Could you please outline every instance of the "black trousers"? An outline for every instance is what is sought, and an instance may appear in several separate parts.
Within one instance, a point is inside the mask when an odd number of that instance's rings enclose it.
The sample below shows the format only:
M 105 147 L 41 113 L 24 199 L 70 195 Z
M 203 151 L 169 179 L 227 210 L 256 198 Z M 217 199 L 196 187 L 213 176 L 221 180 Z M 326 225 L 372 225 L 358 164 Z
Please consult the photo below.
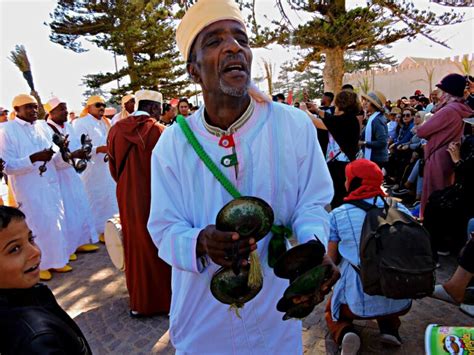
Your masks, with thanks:
M 449 208 L 445 208 L 437 203 L 429 201 L 425 208 L 424 219 L 423 224 L 430 234 L 435 258 L 437 260 L 437 251 L 448 251 L 452 253 L 457 254 L 466 243 L 466 229 L 469 217 L 466 213 L 467 207 L 463 204 Z

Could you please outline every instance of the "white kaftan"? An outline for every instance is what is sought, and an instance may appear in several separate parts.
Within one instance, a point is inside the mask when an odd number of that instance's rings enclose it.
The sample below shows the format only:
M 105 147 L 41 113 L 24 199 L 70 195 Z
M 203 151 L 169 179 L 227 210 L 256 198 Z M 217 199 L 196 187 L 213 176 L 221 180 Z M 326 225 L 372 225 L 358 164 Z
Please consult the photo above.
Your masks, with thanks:
M 210 293 L 210 280 L 219 267 L 210 260 L 206 268 L 196 256 L 196 243 L 199 232 L 208 225 L 214 224 L 217 213 L 232 198 L 200 160 L 177 124 L 166 129 L 152 153 L 151 208 L 148 226 L 151 236 L 158 248 L 160 257 L 172 266 L 172 302 L 170 316 L 170 332 L 172 341 L 179 354 L 299 354 L 303 353 L 302 344 L 301 321 L 282 321 L 283 313 L 276 311 L 276 304 L 288 285 L 288 281 L 275 276 L 267 261 L 270 234 L 257 243 L 264 274 L 264 282 L 262 291 L 240 311 L 241 319 L 229 310 L 229 306 L 218 302 Z M 329 219 L 324 207 L 330 203 L 333 195 L 332 182 L 312 124 L 304 112 L 289 106 L 263 103 L 257 104 L 251 117 L 233 136 L 238 163 L 236 167 L 225 168 L 221 164 L 222 157 L 233 153 L 231 148 L 225 148 L 218 145 L 220 138 L 207 132 L 203 123 L 203 107 L 186 120 L 207 153 L 243 195 L 260 197 L 271 205 L 275 214 L 275 224 L 283 224 L 292 228 L 300 244 L 314 239 L 315 234 L 326 246 L 329 233 Z
M 89 114 L 87 116 L 77 119 L 72 124 L 77 135 L 88 134 L 92 141 L 93 146 L 92 153 L 92 158 L 88 165 L 87 169 L 81 174 L 81 179 L 83 180 L 92 210 L 94 216 L 96 232 L 101 235 L 104 232 L 106 221 L 118 213 L 118 207 L 116 197 L 116 184 L 111 175 L 109 169 L 108 162 L 104 162 L 104 158 L 105 154 L 96 152 L 96 148 L 100 146 L 105 146 L 108 133 L 110 126 L 106 118 L 99 120 Z
M 85 244 L 98 242 L 98 234 L 96 233 L 92 211 L 89 202 L 83 182 L 78 174 L 72 166 L 64 161 L 59 153 L 58 155 L 59 159 L 55 159 L 55 163 L 59 179 L 61 193 L 65 210 L 65 219 L 66 237 L 68 245 L 68 250 L 71 255 L 78 247 Z M 81 148 L 80 138 L 75 133 L 71 124 L 65 123 L 63 128 L 50 119 L 48 119 L 47 123 L 54 126 L 62 135 L 68 135 L 69 144 L 69 148 L 71 152 Z M 50 127 L 51 137 L 55 131 Z
M 43 162 L 31 162 L 30 155 L 37 152 L 54 146 L 46 122 L 38 120 L 31 124 L 17 117 L 13 120 L 0 125 L 0 155 L 6 162 L 5 172 L 8 176 L 9 182 L 15 198 L 21 209 L 26 214 L 26 221 L 30 229 L 36 237 L 36 241 L 42 252 L 40 269 L 45 270 L 51 268 L 62 268 L 67 264 L 69 257 L 64 231 L 64 209 L 59 184 L 58 175 L 54 163 L 55 157 L 47 163 L 47 171 L 40 176 L 38 168 Z

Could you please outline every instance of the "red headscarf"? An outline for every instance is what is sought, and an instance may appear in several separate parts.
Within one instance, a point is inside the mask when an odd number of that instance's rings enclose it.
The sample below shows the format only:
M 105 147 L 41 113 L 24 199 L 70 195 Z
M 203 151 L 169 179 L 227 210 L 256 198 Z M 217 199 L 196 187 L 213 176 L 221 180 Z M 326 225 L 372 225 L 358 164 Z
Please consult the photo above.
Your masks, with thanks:
M 366 159 L 358 159 L 348 164 L 345 169 L 346 178 L 349 185 L 355 177 L 362 179 L 361 186 L 350 192 L 348 196 L 343 201 L 359 200 L 379 196 L 386 196 L 381 187 L 383 180 L 383 174 L 378 165 L 371 161 Z

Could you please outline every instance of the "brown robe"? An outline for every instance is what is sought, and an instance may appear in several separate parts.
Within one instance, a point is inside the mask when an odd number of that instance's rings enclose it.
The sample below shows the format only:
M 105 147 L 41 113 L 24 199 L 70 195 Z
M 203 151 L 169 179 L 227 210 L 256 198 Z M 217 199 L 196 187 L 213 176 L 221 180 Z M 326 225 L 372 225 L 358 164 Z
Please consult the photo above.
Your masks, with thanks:
M 108 136 L 109 165 L 112 176 L 117 183 L 116 191 L 122 227 L 125 257 L 125 268 L 126 282 L 130 297 L 130 309 L 144 315 L 150 315 L 169 312 L 171 299 L 171 267 L 158 257 L 158 251 L 152 240 L 147 228 L 151 199 L 151 154 L 164 128 L 154 119 L 145 115 L 131 116 L 117 122 L 111 129 Z

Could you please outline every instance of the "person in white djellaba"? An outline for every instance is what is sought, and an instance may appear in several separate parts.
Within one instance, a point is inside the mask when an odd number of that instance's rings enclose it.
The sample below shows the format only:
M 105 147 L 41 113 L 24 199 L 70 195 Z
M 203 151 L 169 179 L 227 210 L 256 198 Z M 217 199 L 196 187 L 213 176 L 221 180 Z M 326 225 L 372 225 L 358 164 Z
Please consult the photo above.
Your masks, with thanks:
M 6 163 L 4 172 L 8 175 L 8 180 L 13 192 L 14 198 L 25 214 L 27 223 L 32 231 L 38 245 L 42 251 L 42 256 L 40 266 L 40 278 L 45 281 L 53 278 L 50 269 L 59 272 L 71 271 L 71 267 L 67 265 L 69 257 L 67 243 L 65 234 L 64 207 L 60 189 L 58 176 L 54 161 L 62 158 L 51 149 L 53 144 L 48 124 L 43 120 L 38 120 L 38 105 L 35 97 L 25 94 L 20 94 L 13 99 L 12 105 L 16 113 L 16 118 L 0 125 L 0 156 Z
M 257 242 L 253 238 L 241 239 L 238 233 L 219 231 L 214 225 L 217 213 L 232 197 L 196 153 L 183 127 L 187 126 L 203 149 L 221 172 L 243 195 L 257 197 L 267 202 L 274 211 L 275 225 L 290 226 L 299 243 L 327 243 L 329 231 L 329 218 L 325 208 L 331 201 L 333 194 L 332 182 L 312 123 L 304 112 L 292 107 L 273 103 L 250 82 L 252 56 L 243 18 L 237 4 L 232 0 L 199 0 L 185 14 L 176 32 L 177 43 L 192 80 L 202 86 L 204 105 L 190 117 L 178 116 L 178 122 L 165 130 L 152 154 L 151 178 L 151 210 L 147 227 L 158 249 L 160 257 L 172 266 L 172 302 L 170 314 L 170 336 L 178 354 L 302 354 L 302 321 L 284 321 L 276 306 L 288 285 L 288 280 L 277 277 L 269 264 L 269 243 L 274 236 L 270 233 Z M 210 290 L 211 279 L 220 266 L 229 267 L 233 264 L 226 253 L 236 247 L 241 256 L 257 251 L 263 274 L 263 289 L 239 311 L 240 315 L 229 311 L 229 306 L 216 300 Z M 325 254 L 322 261 L 330 270 L 329 278 L 322 288 L 327 293 L 340 274 L 337 269 Z M 249 263 L 245 257 L 240 265 L 245 266 Z
M 75 251 L 82 252 L 91 252 L 100 249 L 97 245 L 91 243 L 98 243 L 98 235 L 95 228 L 92 212 L 83 183 L 79 175 L 71 164 L 66 162 L 62 159 L 55 159 L 56 167 L 58 174 L 63 202 L 65 207 L 66 235 L 70 257 L 70 261 L 76 260 Z M 87 159 L 87 154 L 82 149 L 80 138 L 75 132 L 71 124 L 67 122 L 68 114 L 67 106 L 65 102 L 56 97 L 52 97 L 44 106 L 45 110 L 48 114 L 47 124 L 49 125 L 52 137 L 55 133 L 62 135 L 68 142 L 68 148 L 71 153 L 71 159 L 76 164 L 81 159 Z
M 88 167 L 81 175 L 92 210 L 95 222 L 95 228 L 101 242 L 105 242 L 103 234 L 107 220 L 111 218 L 118 213 L 118 207 L 115 193 L 116 185 L 110 174 L 108 166 L 107 149 L 107 135 L 112 123 L 104 116 L 105 108 L 105 100 L 99 96 L 91 96 L 87 101 L 86 105 L 79 118 L 72 123 L 77 135 L 87 134 L 92 141 L 93 146 L 92 153 L 92 158 Z

